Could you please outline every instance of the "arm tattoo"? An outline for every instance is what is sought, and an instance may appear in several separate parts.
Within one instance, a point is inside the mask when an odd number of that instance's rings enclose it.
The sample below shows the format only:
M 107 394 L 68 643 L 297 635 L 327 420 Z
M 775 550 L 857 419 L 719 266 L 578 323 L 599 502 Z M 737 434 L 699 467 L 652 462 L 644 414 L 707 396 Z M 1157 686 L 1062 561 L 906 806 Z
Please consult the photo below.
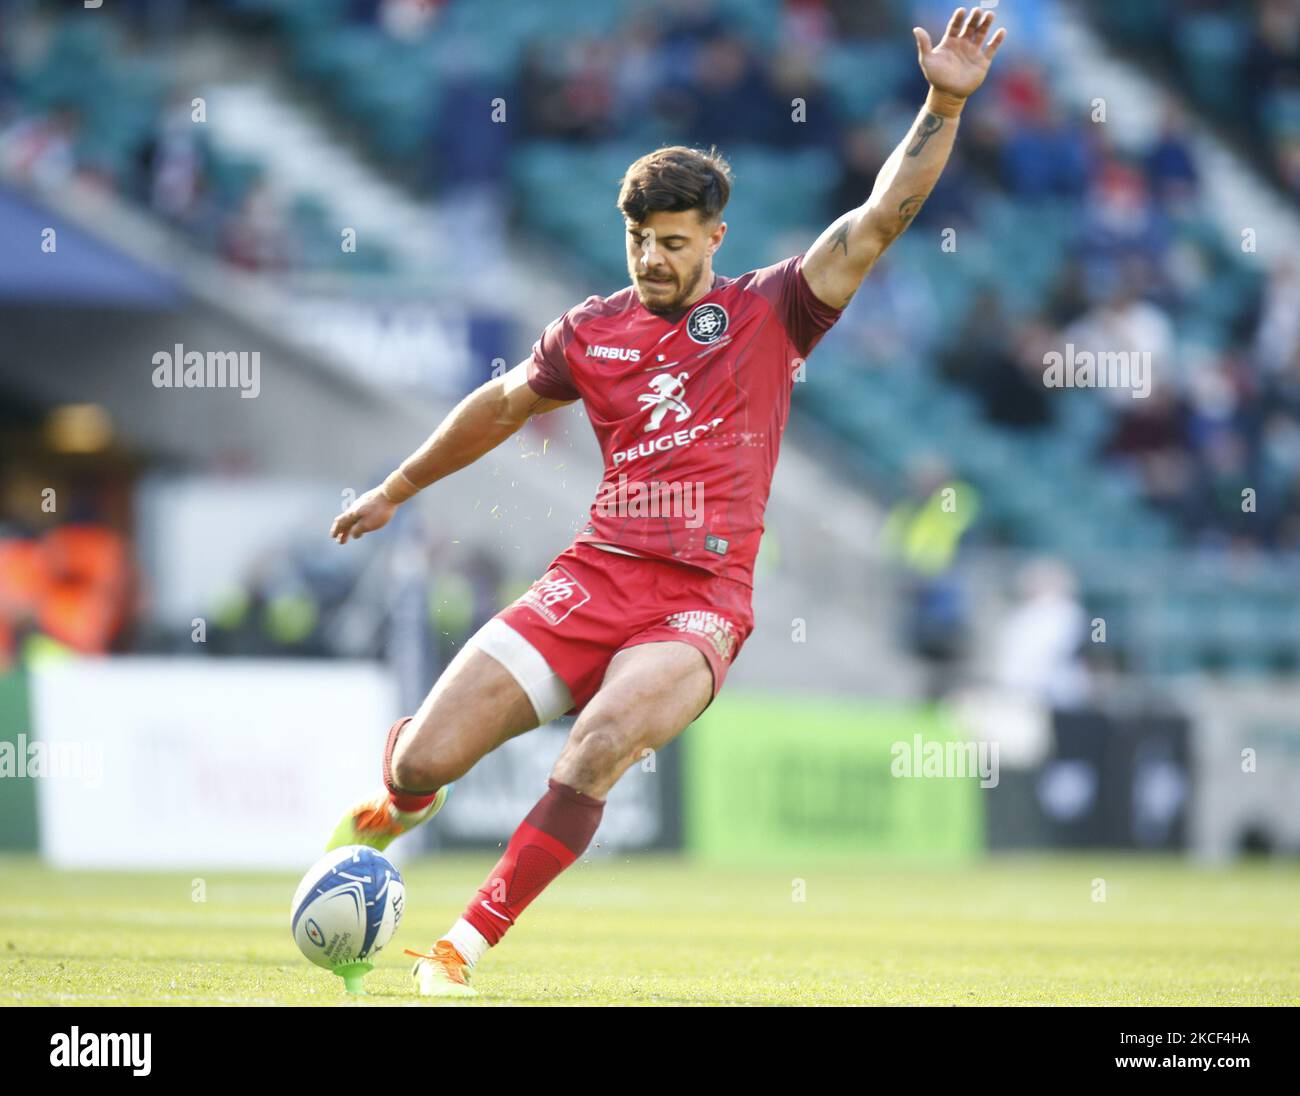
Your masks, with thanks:
M 906 229 L 925 201 L 926 195 L 914 195 L 905 199 L 899 206 L 899 233 Z
M 915 142 L 906 152 L 907 157 L 917 157 L 924 148 L 930 138 L 942 128 L 945 120 L 941 117 L 927 112 L 921 123 Z
M 831 238 L 831 250 L 837 247 L 841 247 L 846 257 L 848 256 L 848 238 L 850 227 L 850 223 L 846 220 L 836 231 Z

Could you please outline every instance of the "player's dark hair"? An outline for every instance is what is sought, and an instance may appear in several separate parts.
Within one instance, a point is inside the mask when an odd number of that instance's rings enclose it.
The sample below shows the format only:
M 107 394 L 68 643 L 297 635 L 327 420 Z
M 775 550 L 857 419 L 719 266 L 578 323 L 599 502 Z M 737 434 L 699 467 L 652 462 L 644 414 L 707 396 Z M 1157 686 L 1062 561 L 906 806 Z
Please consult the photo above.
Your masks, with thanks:
M 730 195 L 732 171 L 726 159 L 712 146 L 708 152 L 683 146 L 663 147 L 638 159 L 628 168 L 623 178 L 617 204 L 622 213 L 634 223 L 642 223 L 651 212 L 679 212 L 694 209 L 699 210 L 701 221 L 707 223 L 719 219 Z

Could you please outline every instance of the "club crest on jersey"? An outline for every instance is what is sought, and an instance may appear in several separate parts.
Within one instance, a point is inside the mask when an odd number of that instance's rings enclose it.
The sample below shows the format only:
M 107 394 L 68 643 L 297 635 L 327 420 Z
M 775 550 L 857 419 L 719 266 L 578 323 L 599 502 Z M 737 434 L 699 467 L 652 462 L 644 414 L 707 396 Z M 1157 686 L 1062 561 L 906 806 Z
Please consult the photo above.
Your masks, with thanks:
M 640 394 L 637 401 L 645 407 L 651 409 L 650 417 L 644 428 L 645 432 L 651 432 L 659 429 L 666 415 L 671 411 L 675 413 L 675 422 L 680 423 L 686 421 L 692 413 L 685 401 L 685 382 L 691 374 L 683 372 L 679 374 L 664 373 L 654 376 L 647 382 L 652 392 Z
M 695 342 L 707 345 L 715 342 L 725 334 L 728 324 L 728 315 L 723 307 L 715 303 L 705 303 L 697 306 L 689 315 L 686 326 L 688 336 Z
M 553 567 L 534 583 L 519 600 L 521 604 L 531 609 L 553 626 L 559 624 L 571 613 L 590 599 L 590 595 L 581 584 L 562 567 Z

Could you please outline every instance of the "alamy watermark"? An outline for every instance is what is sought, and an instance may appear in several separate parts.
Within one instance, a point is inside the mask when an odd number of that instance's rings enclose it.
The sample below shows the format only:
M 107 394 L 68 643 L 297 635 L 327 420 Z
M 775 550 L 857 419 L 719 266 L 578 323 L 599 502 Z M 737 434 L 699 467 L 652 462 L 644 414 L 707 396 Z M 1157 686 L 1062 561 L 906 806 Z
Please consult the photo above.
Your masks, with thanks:
M 926 740 L 921 734 L 915 734 L 910 741 L 895 741 L 891 747 L 891 775 L 896 778 L 952 778 L 959 779 L 978 777 L 982 788 L 993 788 L 999 784 L 999 744 L 995 741 Z
M 622 517 L 663 517 L 684 518 L 686 528 L 698 528 L 703 524 L 704 498 L 704 484 L 697 481 L 638 481 L 621 474 L 616 482 L 604 481 L 599 485 L 593 510 L 601 516 Z
M 152 382 L 155 388 L 238 388 L 241 398 L 256 398 L 260 392 L 260 351 L 186 351 L 182 344 L 176 344 L 173 351 L 160 351 L 154 354 L 152 360 L 154 367 Z
M 48 742 L 37 739 L 29 739 L 25 733 L 16 735 L 16 742 L 0 741 L 0 778 L 45 778 L 80 779 L 86 788 L 98 788 L 103 782 L 103 752 L 100 744 L 73 742 Z
M 134 1076 L 148 1076 L 151 1072 L 151 1033 L 107 1033 L 83 1032 L 75 1025 L 68 1033 L 58 1032 L 51 1036 L 49 1062 L 52 1067 L 103 1067 L 123 1069 L 129 1068 Z
M 1076 350 L 1074 343 L 1066 343 L 1064 354 L 1054 350 L 1043 355 L 1043 383 L 1048 388 L 1110 388 L 1130 390 L 1133 398 L 1147 398 L 1151 390 L 1151 351 L 1098 351 Z

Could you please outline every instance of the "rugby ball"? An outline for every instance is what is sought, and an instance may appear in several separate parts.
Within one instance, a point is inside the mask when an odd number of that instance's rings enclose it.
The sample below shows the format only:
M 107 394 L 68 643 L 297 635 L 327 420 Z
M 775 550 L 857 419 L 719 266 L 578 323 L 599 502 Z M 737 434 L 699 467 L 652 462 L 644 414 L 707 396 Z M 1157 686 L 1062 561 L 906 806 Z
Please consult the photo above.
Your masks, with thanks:
M 332 850 L 308 871 L 293 897 L 290 928 L 296 944 L 309 961 L 328 969 L 373 958 L 392 938 L 402 917 L 405 887 L 399 871 L 379 852 L 366 846 L 352 845 Z

